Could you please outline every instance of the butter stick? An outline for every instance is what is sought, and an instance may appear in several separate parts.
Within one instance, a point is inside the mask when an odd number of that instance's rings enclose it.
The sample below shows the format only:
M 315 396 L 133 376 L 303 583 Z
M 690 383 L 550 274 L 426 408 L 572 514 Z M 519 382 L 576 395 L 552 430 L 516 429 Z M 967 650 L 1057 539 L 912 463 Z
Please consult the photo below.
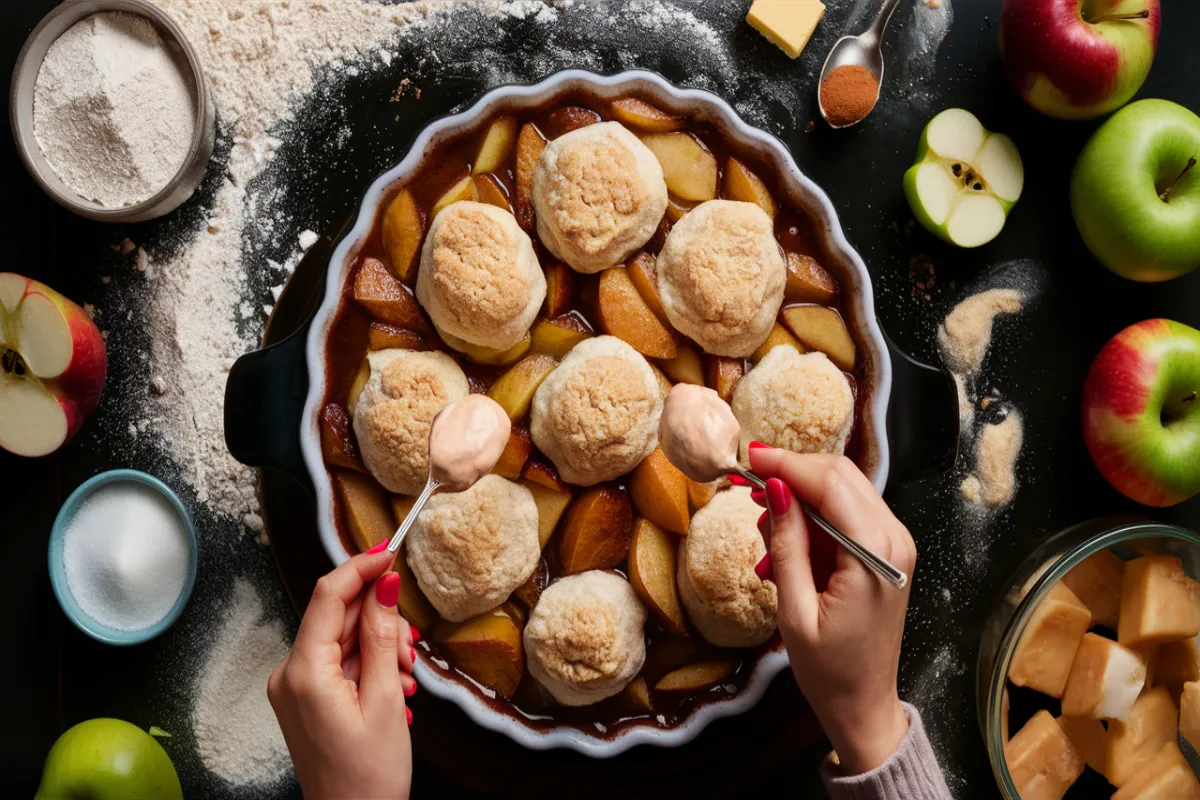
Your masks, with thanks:
M 779 47 L 792 59 L 799 57 L 825 12 L 825 4 L 817 0 L 754 0 L 747 17 L 747 22 L 768 39 Z

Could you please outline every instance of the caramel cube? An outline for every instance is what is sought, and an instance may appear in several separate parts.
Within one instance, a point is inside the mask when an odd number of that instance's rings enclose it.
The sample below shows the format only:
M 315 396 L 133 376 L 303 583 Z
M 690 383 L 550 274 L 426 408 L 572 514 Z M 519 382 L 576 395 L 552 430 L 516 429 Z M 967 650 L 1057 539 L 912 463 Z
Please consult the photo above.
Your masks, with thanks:
M 1084 759 L 1049 711 L 1041 710 L 1005 745 L 1005 756 L 1010 774 L 1022 800 L 1060 800 L 1082 773 L 1085 765 Z
M 1139 696 L 1126 720 L 1114 720 L 1109 723 L 1106 757 L 1107 778 L 1115 786 L 1122 787 L 1148 762 L 1153 759 L 1166 744 L 1176 741 L 1178 730 L 1178 712 L 1167 687 L 1159 686 Z
M 1196 603 L 1196 592 L 1178 557 L 1165 555 L 1141 557 L 1126 563 L 1117 641 L 1126 646 L 1158 643 L 1188 639 L 1200 634 L 1200 608 Z
M 1193 682 L 1184 683 L 1180 703 L 1179 733 L 1195 748 L 1200 750 L 1200 682 Z
M 1131 647 L 1130 649 L 1138 654 L 1142 659 L 1146 666 L 1146 675 L 1143 687 L 1143 692 L 1158 684 L 1157 671 L 1161 646 L 1154 643 L 1154 645 L 1144 645 Z
M 1125 562 L 1111 551 L 1105 550 L 1090 556 L 1070 571 L 1062 580 L 1092 612 L 1092 626 L 1106 626 L 1116 631 L 1119 621 Z
M 1146 674 L 1145 664 L 1138 654 L 1110 640 L 1092 633 L 1086 633 L 1076 653 L 1062 699 L 1062 712 L 1064 716 L 1103 719 L 1126 719 L 1144 685 Z
M 1015 685 L 1028 687 L 1057 698 L 1062 697 L 1076 652 L 1091 622 L 1091 612 L 1068 587 L 1059 582 L 1050 591 L 1034 611 L 1014 654 L 1008 677 Z
M 1086 764 L 1101 775 L 1105 774 L 1107 732 L 1101 720 L 1092 718 L 1076 718 L 1063 716 L 1056 720 L 1072 744 L 1082 756 Z
M 1195 800 L 1200 800 L 1200 783 L 1176 743 L 1172 741 L 1166 745 L 1152 758 L 1112 796 L 1112 800 Z
M 1181 684 L 1194 681 L 1200 681 L 1200 636 L 1190 639 L 1162 644 L 1159 648 L 1159 659 L 1156 672 L 1156 680 L 1163 684 Z

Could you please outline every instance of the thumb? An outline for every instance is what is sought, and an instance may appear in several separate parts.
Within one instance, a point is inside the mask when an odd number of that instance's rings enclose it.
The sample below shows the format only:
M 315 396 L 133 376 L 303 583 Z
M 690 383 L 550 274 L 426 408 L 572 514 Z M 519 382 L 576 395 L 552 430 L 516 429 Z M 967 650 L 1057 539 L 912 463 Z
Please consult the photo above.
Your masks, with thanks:
M 359 645 L 361 668 L 359 690 L 364 716 L 375 714 L 397 714 L 397 707 L 403 703 L 403 691 L 398 664 L 398 654 L 401 641 L 402 622 L 396 608 L 401 576 L 394 572 L 387 572 L 374 583 L 374 587 L 363 600 L 359 630 Z
M 788 487 L 779 479 L 773 478 L 768 481 L 766 492 L 771 519 L 770 556 L 779 593 L 781 626 L 803 633 L 808 638 L 817 628 L 818 602 L 809 550 L 809 532 L 800 505 Z

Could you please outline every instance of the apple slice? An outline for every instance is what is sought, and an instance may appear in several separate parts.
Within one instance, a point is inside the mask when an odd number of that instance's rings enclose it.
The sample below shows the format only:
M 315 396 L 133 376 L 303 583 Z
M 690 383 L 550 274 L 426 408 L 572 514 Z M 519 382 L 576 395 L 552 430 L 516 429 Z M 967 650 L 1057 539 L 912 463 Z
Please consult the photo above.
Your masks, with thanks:
M 495 119 L 489 127 L 481 144 L 478 154 L 472 167 L 472 173 L 476 175 L 495 172 L 504 165 L 509 153 L 512 149 L 517 136 L 517 120 L 510 116 L 502 116 Z
M 738 660 L 725 658 L 699 662 L 682 667 L 669 673 L 659 680 L 655 686 L 656 692 L 698 692 L 712 687 L 734 674 L 738 666 Z
M 547 284 L 547 291 L 543 306 L 543 311 L 547 317 L 557 317 L 567 313 L 570 309 L 574 287 L 574 271 L 567 267 L 563 263 L 554 261 L 548 264 L 544 270 Z
M 380 260 L 368 257 L 364 259 L 356 274 L 353 289 L 353 295 L 356 302 L 378 321 L 403 329 L 421 331 L 427 331 L 429 326 L 417 300 L 410 290 L 398 281 Z
M 687 536 L 690 520 L 686 476 L 669 461 L 660 446 L 654 449 L 628 476 L 628 488 L 630 495 L 640 514 L 661 528 L 682 536 Z
M 730 403 L 737 383 L 744 375 L 744 364 L 743 359 L 720 356 L 707 356 L 705 369 L 706 385 L 714 390 L 726 403 Z
M 549 488 L 527 478 L 521 482 L 532 494 L 539 513 L 539 542 L 543 550 L 550 541 L 563 514 L 572 500 L 572 495 L 569 490 L 563 491 Z
M 660 163 L 664 174 L 664 179 L 670 193 L 684 201 L 701 202 L 715 198 L 717 193 L 718 166 L 715 157 L 699 140 L 687 133 L 652 134 L 644 137 L 642 141 L 654 154 Z
M 107 358 L 105 344 L 99 330 L 81 307 L 41 283 L 10 273 L 0 273 L 0 447 L 20 456 L 37 457 L 54 452 L 70 440 L 99 401 L 106 380 Z
M 856 348 L 844 322 L 836 309 L 822 306 L 807 305 L 785 307 L 781 313 L 784 324 L 802 344 L 812 349 L 825 353 L 838 368 L 848 372 L 853 371 L 856 361 Z
M 653 363 L 647 362 L 655 376 L 658 382 L 661 396 L 664 400 L 670 392 L 673 385 L 671 381 L 661 369 Z
M 787 275 L 784 293 L 785 301 L 791 302 L 814 303 L 825 305 L 832 305 L 839 290 L 838 284 L 816 259 L 809 255 L 789 252 L 786 258 L 786 267 Z
M 610 107 L 613 117 L 626 125 L 653 133 L 667 133 L 679 130 L 684 123 L 683 118 L 667 113 L 638 98 L 631 97 L 617 100 L 612 103 Z
M 755 203 L 773 220 L 776 215 L 777 208 L 774 200 L 763 181 L 741 161 L 733 157 L 729 157 L 724 177 L 723 188 L 725 199 Z
M 521 628 L 511 615 L 500 607 L 460 623 L 441 623 L 432 631 L 433 638 L 444 650 L 449 661 L 463 673 L 506 698 L 512 697 L 524 673 L 524 659 Z
M 777 321 L 764 341 L 751 356 L 752 363 L 756 364 L 760 361 L 773 349 L 778 346 L 786 346 L 791 347 L 801 353 L 807 352 L 807 348 L 803 345 L 781 324 Z
M 644 251 L 639 251 L 627 261 L 626 268 L 630 278 L 640 294 L 656 317 L 665 324 L 669 323 L 659 292 L 656 269 L 656 260 L 654 256 Z
M 677 222 L 695 207 L 696 203 L 685 201 L 671 195 L 668 199 L 668 205 L 664 217 L 669 223 L 673 224 Z
M 674 336 L 653 312 L 636 287 L 625 267 L 613 267 L 603 271 L 600 277 L 598 291 L 598 306 L 600 327 L 604 332 L 622 339 L 644 356 L 661 359 L 674 359 L 678 353 Z
M 532 352 L 543 353 L 559 359 L 564 358 L 575 346 L 593 335 L 586 324 L 577 316 L 569 314 L 555 319 L 545 319 L 536 323 L 531 331 L 532 343 Z
M 411 285 L 415 276 L 416 261 L 415 256 L 420 248 L 424 231 L 424 220 L 412 194 L 408 189 L 402 189 L 389 204 L 384 215 L 381 228 L 381 239 L 392 272 L 399 281 Z
M 591 570 L 613 568 L 626 561 L 632 537 L 633 522 L 631 503 L 625 491 L 610 485 L 600 485 L 588 489 L 580 494 L 568 508 L 559 542 L 560 563 L 564 574 L 574 574 Z
M 552 140 L 575 130 L 594 124 L 600 123 L 602 119 L 596 111 L 578 106 L 564 106 L 551 112 L 544 120 L 546 134 Z
M 347 411 L 351 418 L 353 418 L 358 401 L 370 377 L 370 365 L 365 355 L 352 382 L 347 395 Z
M 542 151 L 547 146 L 547 140 L 532 123 L 527 123 L 522 126 L 518 135 L 516 147 L 514 212 L 520 226 L 528 232 L 535 228 L 534 213 L 531 196 L 534 170 Z
M 628 560 L 628 569 L 630 582 L 648 608 L 670 632 L 678 636 L 688 636 L 688 629 L 677 591 L 676 576 L 677 540 L 648 519 L 638 518 L 634 525 Z
M 548 583 L 549 575 L 547 562 L 545 558 L 541 558 L 533 573 L 526 582 L 513 591 L 512 596 L 525 605 L 527 609 L 531 609 L 536 605 Z
M 942 112 L 930 121 L 922 135 L 914 164 L 905 174 L 904 185 L 907 198 L 917 220 L 931 232 L 948 242 L 966 248 L 978 247 L 992 240 L 1001 230 L 1012 207 L 1021 195 L 1024 179 L 1023 162 L 1010 137 L 986 130 L 974 115 L 962 109 L 953 108 Z
M 558 364 L 557 360 L 544 354 L 533 354 L 527 356 L 498 378 L 488 390 L 488 396 L 503 407 L 513 422 L 517 421 L 527 414 L 534 394 L 541 383 L 555 368 Z
M 372 351 L 388 349 L 427 350 L 429 348 L 424 336 L 411 330 L 406 330 L 386 323 L 376 322 L 371 322 L 368 331 L 368 349 Z
M 433 207 L 430 213 L 430 219 L 434 220 L 443 209 L 456 202 L 477 200 L 475 185 L 470 175 L 466 175 L 442 195 Z
M 521 475 L 532 449 L 532 443 L 528 429 L 521 426 L 511 426 L 509 438 L 495 465 L 492 470 L 493 473 L 510 480 L 516 480 Z
M 320 436 L 323 458 L 328 465 L 346 468 L 361 472 L 366 472 L 358 451 L 349 416 L 344 408 L 336 403 L 329 403 L 323 409 L 320 418 Z
M 360 552 L 365 552 L 381 542 L 390 539 L 397 527 L 392 515 L 391 506 L 383 489 L 368 475 L 346 471 L 335 471 L 333 477 L 341 500 L 343 513 L 352 541 Z
M 512 212 L 507 193 L 500 181 L 494 174 L 489 174 L 478 175 L 473 178 L 475 192 L 477 199 L 481 202 L 496 206 L 512 214 Z
M 660 361 L 659 364 L 663 372 L 675 383 L 685 383 L 704 386 L 704 374 L 702 362 L 699 354 L 692 345 L 678 340 L 676 356 L 672 359 Z
M 446 344 L 462 353 L 475 363 L 494 366 L 505 366 L 513 364 L 527 354 L 531 347 L 532 341 L 531 335 L 527 332 L 524 337 L 511 347 L 504 349 L 498 349 L 478 345 L 459 339 L 452 339 L 443 333 L 443 340 Z

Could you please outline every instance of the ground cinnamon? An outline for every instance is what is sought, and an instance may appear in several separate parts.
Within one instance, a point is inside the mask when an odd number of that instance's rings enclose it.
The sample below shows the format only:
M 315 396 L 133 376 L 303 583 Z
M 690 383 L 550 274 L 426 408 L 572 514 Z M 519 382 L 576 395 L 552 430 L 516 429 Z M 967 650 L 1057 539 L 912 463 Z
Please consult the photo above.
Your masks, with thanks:
M 849 125 L 860 121 L 868 115 L 873 108 L 878 96 L 879 87 L 874 75 L 865 67 L 858 65 L 847 65 L 836 68 L 828 75 L 821 85 L 821 111 L 827 122 L 835 126 Z

